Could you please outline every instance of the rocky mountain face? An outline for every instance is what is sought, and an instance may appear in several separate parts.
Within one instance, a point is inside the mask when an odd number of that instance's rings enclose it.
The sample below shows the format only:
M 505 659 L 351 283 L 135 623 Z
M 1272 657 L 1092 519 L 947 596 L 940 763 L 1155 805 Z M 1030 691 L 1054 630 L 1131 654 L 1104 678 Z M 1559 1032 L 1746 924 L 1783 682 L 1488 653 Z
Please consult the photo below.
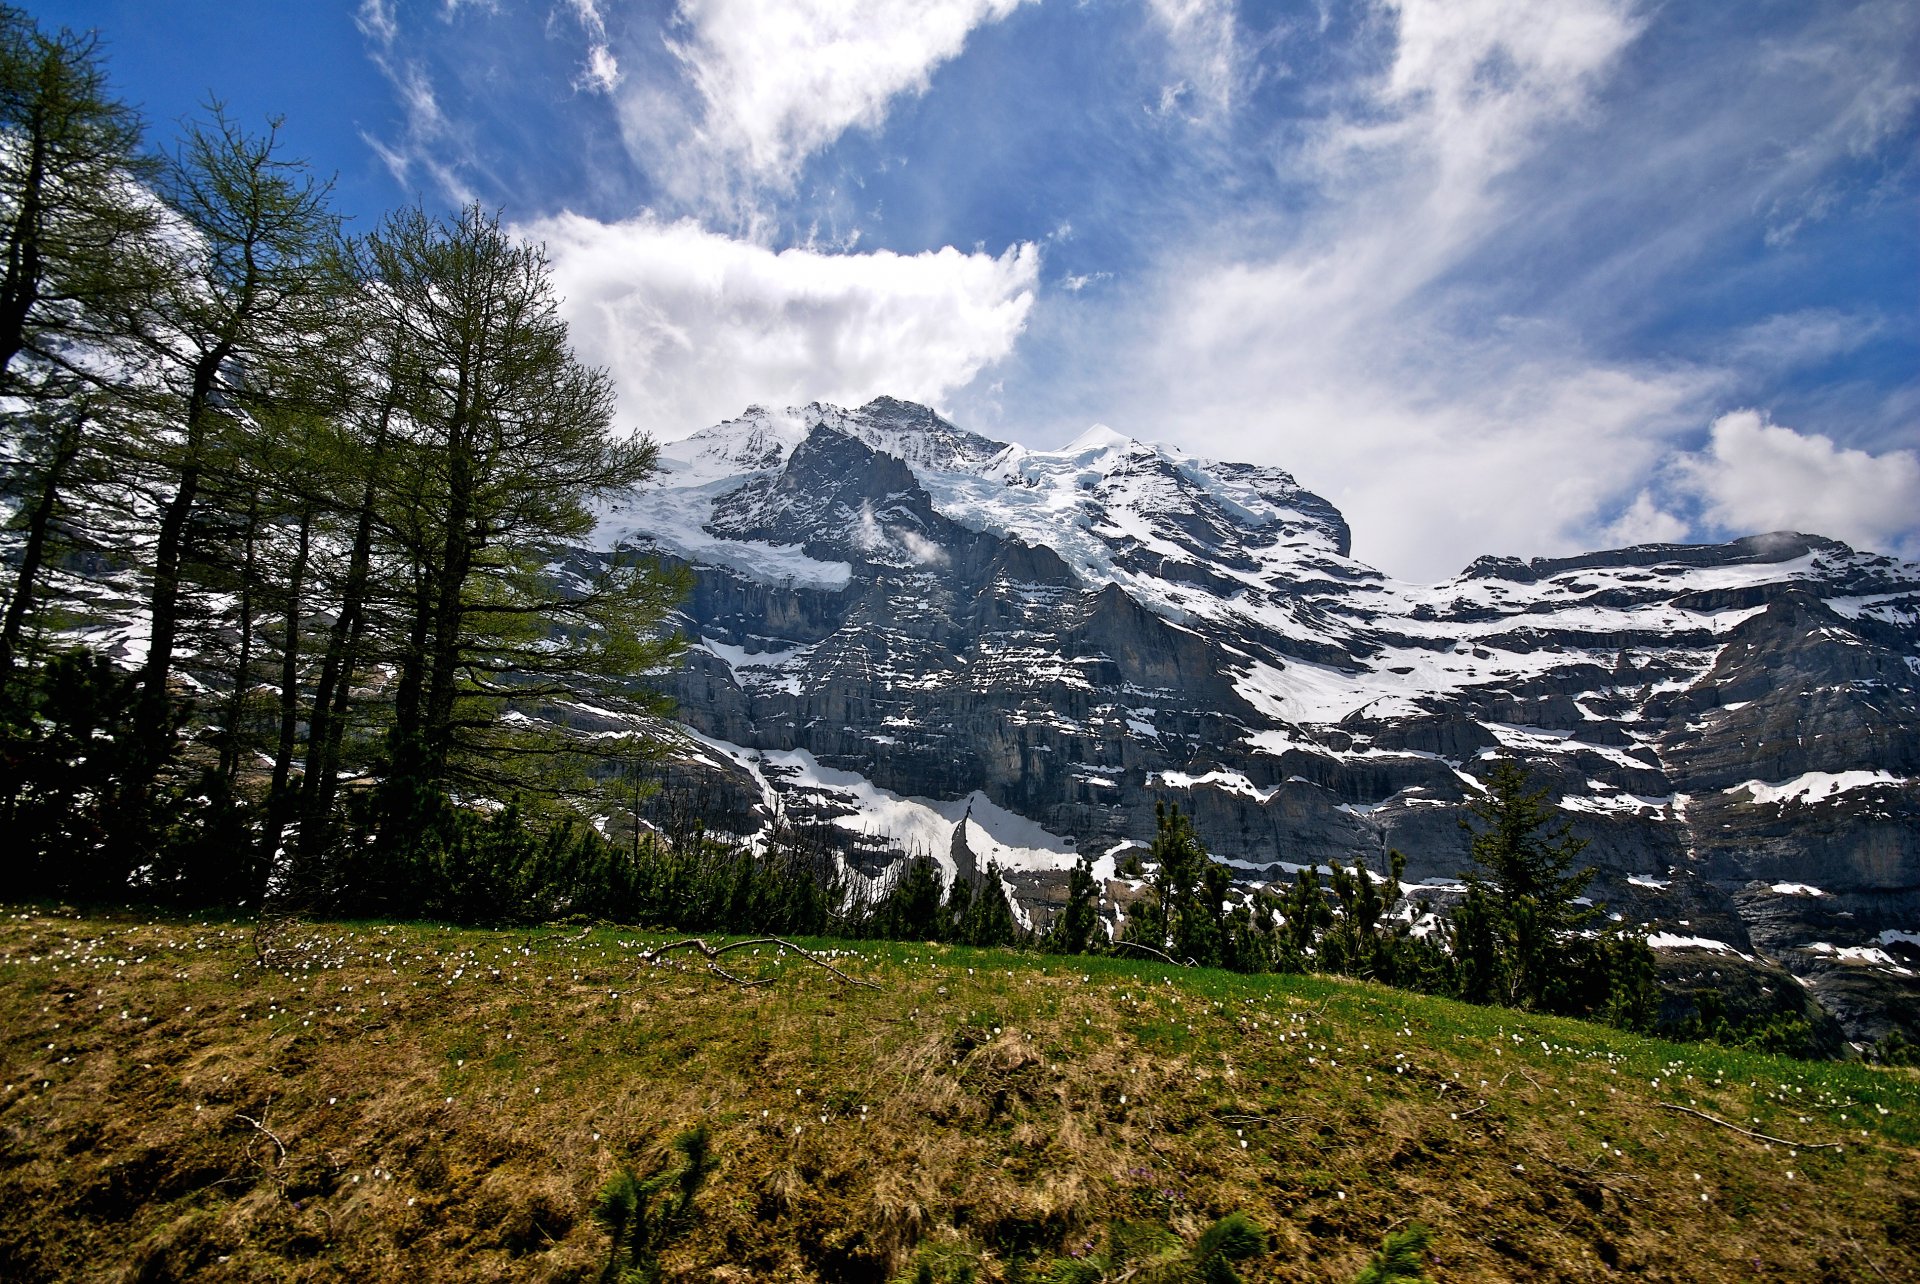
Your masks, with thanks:
M 1059 452 L 1034 452 L 963 431 L 925 408 L 885 398 L 853 411 L 823 405 L 748 414 L 666 447 L 660 479 L 603 520 L 600 539 L 686 562 L 696 581 L 681 624 L 695 645 L 667 684 L 689 733 L 675 781 L 700 787 L 731 826 L 749 834 L 783 811 L 845 833 L 849 858 L 875 869 L 891 851 L 923 851 L 948 866 L 998 859 L 1029 918 L 1043 918 L 1078 851 L 1093 852 L 1104 876 L 1152 836 L 1156 800 L 1187 808 L 1211 850 L 1251 883 L 1357 856 L 1383 870 L 1389 847 L 1405 853 L 1414 891 L 1442 901 L 1468 860 L 1460 819 L 1491 759 L 1517 759 L 1555 793 L 1600 872 L 1591 894 L 1631 921 L 1647 922 L 1672 968 L 1788 970 L 1859 1039 L 1920 1020 L 1920 567 L 1806 534 L 1773 533 L 1710 546 L 1651 545 L 1556 559 L 1483 558 L 1441 585 L 1401 584 L 1353 559 L 1340 513 L 1278 469 L 1205 461 L 1096 429 Z

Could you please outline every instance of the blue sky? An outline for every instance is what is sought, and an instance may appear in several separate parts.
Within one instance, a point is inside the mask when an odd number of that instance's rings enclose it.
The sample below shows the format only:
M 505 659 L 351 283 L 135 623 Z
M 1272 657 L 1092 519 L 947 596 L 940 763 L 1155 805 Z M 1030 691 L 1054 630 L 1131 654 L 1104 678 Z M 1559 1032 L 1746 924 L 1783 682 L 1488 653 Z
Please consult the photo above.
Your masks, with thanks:
M 117 85 L 148 114 L 158 144 L 212 92 L 245 120 L 283 114 L 289 146 L 335 177 L 339 207 L 365 229 L 396 203 L 482 201 L 547 245 L 582 355 L 614 372 L 624 425 L 671 439 L 758 404 L 912 396 L 989 435 L 1048 448 L 1097 423 L 1198 454 L 1279 464 L 1348 512 L 1359 556 L 1409 579 L 1440 579 L 1482 553 L 1541 555 L 1648 540 L 1700 540 L 1791 527 L 1920 558 L 1920 8 L 1908 3 L 1637 3 L 1621 0 L 1338 0 L 1261 4 L 1206 0 L 314 0 L 307 3 L 78 0 L 29 6 L 44 23 L 100 29 Z

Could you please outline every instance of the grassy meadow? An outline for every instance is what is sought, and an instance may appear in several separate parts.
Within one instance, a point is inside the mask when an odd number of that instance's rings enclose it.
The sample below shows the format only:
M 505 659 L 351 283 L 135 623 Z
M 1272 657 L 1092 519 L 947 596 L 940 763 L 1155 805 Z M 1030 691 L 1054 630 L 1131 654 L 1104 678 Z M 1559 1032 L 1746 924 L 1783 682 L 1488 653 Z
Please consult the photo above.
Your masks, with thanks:
M 1098 1262 L 1114 1228 L 1191 1245 L 1216 1218 L 1242 1210 L 1270 1234 L 1269 1251 L 1236 1267 L 1247 1280 L 1351 1281 L 1386 1233 L 1418 1220 L 1434 1230 L 1428 1268 L 1434 1280 L 1920 1280 L 1920 1078 L 1915 1072 L 1771 1058 L 1315 977 L 1254 977 L 1147 963 L 894 943 L 807 942 L 844 975 L 764 944 L 725 956 L 726 979 L 684 951 L 648 965 L 635 956 L 669 937 L 605 927 L 486 932 L 417 924 L 254 923 L 14 906 L 0 920 L 0 1279 L 29 1280 L 598 1280 L 610 1240 L 590 1213 L 597 1192 L 623 1167 L 645 1177 L 669 1164 L 675 1135 L 704 1123 L 717 1166 L 658 1260 L 666 1280 L 1043 1281 L 1073 1262 Z

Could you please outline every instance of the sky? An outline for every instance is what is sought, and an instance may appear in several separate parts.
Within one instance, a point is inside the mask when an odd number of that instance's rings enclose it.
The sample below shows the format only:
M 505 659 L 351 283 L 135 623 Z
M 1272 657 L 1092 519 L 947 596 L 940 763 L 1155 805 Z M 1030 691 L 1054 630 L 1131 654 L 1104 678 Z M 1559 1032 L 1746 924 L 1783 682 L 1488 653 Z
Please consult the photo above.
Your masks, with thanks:
M 1347 513 L 1359 558 L 1407 580 L 1442 580 L 1482 554 L 1533 556 L 1793 528 L 1920 560 L 1920 7 L 1907 0 L 1302 0 L 300 0 L 74 0 L 27 5 L 42 24 L 100 31 L 116 89 L 145 112 L 156 148 L 216 96 L 244 123 L 282 116 L 285 145 L 335 180 L 335 203 L 358 232 L 414 200 L 437 212 L 477 200 L 546 248 L 579 356 L 613 373 L 621 428 L 671 440 L 760 405 L 861 404 L 882 393 L 929 403 L 974 432 L 1047 450 L 1097 424 L 1205 457 L 1278 465 Z

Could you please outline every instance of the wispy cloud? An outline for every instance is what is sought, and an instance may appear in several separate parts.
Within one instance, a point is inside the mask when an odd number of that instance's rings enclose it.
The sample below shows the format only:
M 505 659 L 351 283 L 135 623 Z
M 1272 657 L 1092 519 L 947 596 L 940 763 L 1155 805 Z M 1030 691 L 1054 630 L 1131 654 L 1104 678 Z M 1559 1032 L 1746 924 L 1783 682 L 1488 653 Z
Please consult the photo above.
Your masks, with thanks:
M 1203 245 L 1168 263 L 1146 345 L 1153 386 L 1169 389 L 1141 406 L 1195 449 L 1280 461 L 1351 511 L 1359 553 L 1402 573 L 1431 578 L 1455 571 L 1477 551 L 1538 551 L 1570 541 L 1658 457 L 1680 414 L 1702 389 L 1690 373 L 1591 361 L 1563 329 L 1509 319 L 1467 330 L 1445 276 L 1498 229 L 1504 215 L 1500 180 L 1588 108 L 1605 75 L 1635 38 L 1636 26 L 1625 5 L 1596 0 L 1542 7 L 1527 2 L 1407 0 L 1387 11 L 1393 58 L 1351 102 L 1306 138 L 1297 161 L 1312 168 L 1322 205 L 1275 248 L 1265 227 L 1246 232 L 1224 257 Z
M 1161 259 L 1158 289 L 1139 298 L 1118 366 L 1140 371 L 1119 400 L 1092 412 L 1142 435 L 1171 435 L 1191 449 L 1278 462 L 1348 510 L 1360 555 L 1404 576 L 1438 579 L 1484 552 L 1552 554 L 1621 537 L 1679 538 L 1691 519 L 1640 495 L 1648 478 L 1675 449 L 1700 438 L 1747 366 L 1814 361 L 1870 339 L 1873 320 L 1816 308 L 1777 317 L 1680 359 L 1621 348 L 1617 328 L 1659 296 L 1659 283 L 1625 275 L 1656 263 L 1693 265 L 1728 228 L 1746 222 L 1757 240 L 1773 196 L 1805 191 L 1847 157 L 1884 144 L 1907 108 L 1888 56 L 1868 57 L 1870 89 L 1844 82 L 1862 56 L 1851 23 L 1821 36 L 1833 45 L 1817 69 L 1851 123 L 1830 122 L 1812 108 L 1781 118 L 1771 140 L 1718 116 L 1679 126 L 1689 152 L 1714 138 L 1730 190 L 1718 201 L 1688 191 L 1691 223 L 1640 222 L 1601 232 L 1603 214 L 1661 199 L 1681 169 L 1654 104 L 1620 99 L 1616 82 L 1642 42 L 1649 14 L 1630 0 L 1398 0 L 1372 9 L 1385 56 L 1371 75 L 1329 89 L 1326 115 L 1277 142 L 1278 165 L 1310 195 L 1296 217 L 1229 219 Z M 1790 139 L 1795 154 L 1770 169 L 1758 156 Z M 1542 292 L 1541 262 L 1555 263 L 1562 296 Z M 1587 169 L 1564 160 L 1588 148 L 1606 160 Z M 1614 148 L 1637 147 L 1659 163 L 1617 158 Z M 1774 50 L 1727 55 L 1765 64 Z M 1759 511 L 1736 503 L 1715 513 Z
M 669 46 L 685 71 L 697 108 L 671 86 L 634 85 L 623 100 L 623 125 L 646 166 L 687 209 L 730 210 L 757 191 L 789 192 L 806 160 L 852 129 L 878 127 L 896 97 L 925 91 L 935 68 L 959 55 L 974 29 L 1004 18 L 1026 0 L 682 0 Z
M 617 90 L 623 78 L 619 62 L 611 46 L 605 21 L 596 0 L 566 0 L 589 41 L 583 68 L 574 86 L 611 94 Z
M 404 115 L 400 138 L 388 140 L 362 130 L 361 138 L 381 160 L 402 190 L 420 192 L 424 182 L 432 185 L 438 193 L 460 204 L 472 201 L 476 194 L 464 171 L 473 153 L 464 131 L 442 110 L 428 66 L 405 49 L 394 0 L 363 0 L 355 15 L 356 25 L 368 42 L 370 58 L 392 87 Z M 457 0 L 448 0 L 447 17 L 454 17 L 459 6 Z
M 678 437 L 735 414 L 749 404 L 789 405 L 817 399 L 855 405 L 885 393 L 937 404 L 1011 350 L 1034 303 L 1040 256 L 1032 245 L 1017 245 L 997 255 L 948 249 L 915 255 L 826 253 L 807 249 L 773 250 L 701 228 L 692 221 L 666 221 L 647 216 L 612 225 L 570 214 L 531 222 L 518 230 L 547 246 L 576 349 L 587 360 L 617 373 L 622 423 L 666 438 Z
M 1234 7 L 1230 0 L 1148 0 L 1148 11 L 1165 32 L 1172 50 L 1171 66 L 1181 78 L 1163 87 L 1157 110 L 1163 115 L 1179 112 L 1197 116 L 1221 115 L 1231 110 L 1243 75 Z

